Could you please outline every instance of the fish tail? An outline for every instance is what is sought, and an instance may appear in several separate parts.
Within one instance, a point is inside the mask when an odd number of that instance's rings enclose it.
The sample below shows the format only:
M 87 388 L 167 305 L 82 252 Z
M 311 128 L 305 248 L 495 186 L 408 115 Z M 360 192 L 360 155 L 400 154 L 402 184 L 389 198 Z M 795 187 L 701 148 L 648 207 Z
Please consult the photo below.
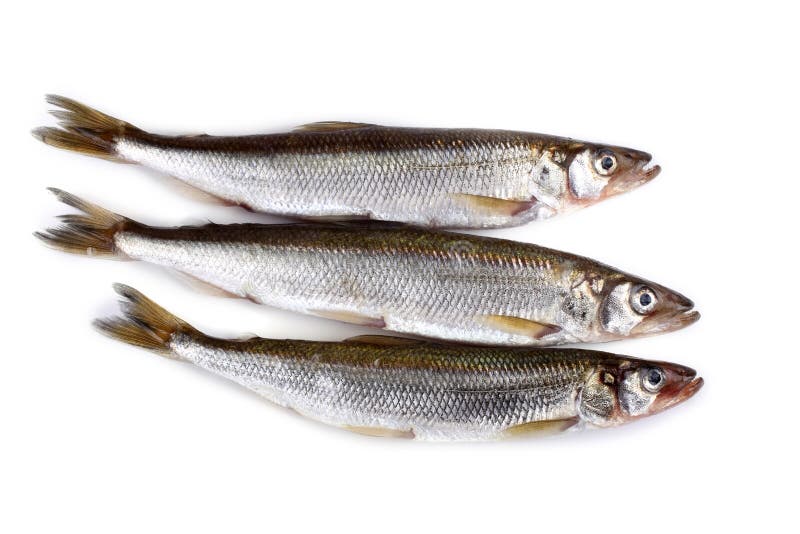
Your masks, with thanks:
M 129 123 L 115 118 L 68 98 L 56 95 L 46 95 L 46 102 L 59 108 L 50 112 L 59 120 L 60 128 L 52 127 L 42 127 L 34 129 L 32 133 L 36 138 L 49 145 L 105 159 L 124 162 L 125 160 L 119 156 L 116 147 L 118 140 L 127 135 L 142 131 Z
M 197 330 L 138 291 L 126 285 L 120 284 L 114 284 L 114 289 L 122 298 L 120 305 L 122 316 L 105 319 L 98 319 L 93 322 L 94 327 L 105 335 L 123 342 L 148 349 L 170 358 L 185 361 L 187 360 L 174 353 L 170 346 L 170 341 L 176 333 L 200 334 Z
M 35 232 L 33 235 L 52 248 L 75 254 L 94 256 L 118 256 L 115 246 L 114 239 L 115 235 L 124 229 L 141 226 L 139 223 L 83 200 L 76 196 L 55 188 L 48 188 L 63 203 L 80 210 L 83 214 L 74 214 L 64 215 L 59 218 L 63 224 L 57 227 L 48 229 L 43 232 Z

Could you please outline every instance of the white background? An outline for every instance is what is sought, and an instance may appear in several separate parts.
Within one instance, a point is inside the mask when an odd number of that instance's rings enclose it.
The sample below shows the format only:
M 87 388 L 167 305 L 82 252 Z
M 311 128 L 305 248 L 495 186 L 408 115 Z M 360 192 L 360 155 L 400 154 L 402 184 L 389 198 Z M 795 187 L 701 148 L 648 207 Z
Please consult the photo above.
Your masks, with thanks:
M 255 10 L 230 0 L 209 5 L 139 2 L 20 2 L 4 8 L 2 117 L 3 367 L 0 373 L 0 530 L 4 532 L 132 532 L 323 531 L 376 532 L 589 530 L 596 532 L 795 530 L 798 470 L 798 245 L 798 15 L 768 2 L 734 5 L 622 3 L 462 3 L 439 7 L 430 2 L 350 4 L 259 3 Z M 631 146 L 653 152 L 664 172 L 644 188 L 561 219 L 490 233 L 587 255 L 678 289 L 695 299 L 703 320 L 680 333 L 595 347 L 697 367 L 707 384 L 697 396 L 674 410 L 625 427 L 540 440 L 475 444 L 432 444 L 361 437 L 304 420 L 212 375 L 100 337 L 89 326 L 91 319 L 116 312 L 112 281 L 128 282 L 206 332 L 228 336 L 250 331 L 266 337 L 336 340 L 368 330 L 196 293 L 157 267 L 63 255 L 40 246 L 30 235 L 66 211 L 43 188 L 55 185 L 145 222 L 164 225 L 203 221 L 273 221 L 244 211 L 199 203 L 178 193 L 152 172 L 61 152 L 38 143 L 27 132 L 36 126 L 54 123 L 42 98 L 47 91 L 67 95 L 155 132 L 227 134 L 280 130 L 317 120 L 363 121 L 393 125 L 521 129 Z

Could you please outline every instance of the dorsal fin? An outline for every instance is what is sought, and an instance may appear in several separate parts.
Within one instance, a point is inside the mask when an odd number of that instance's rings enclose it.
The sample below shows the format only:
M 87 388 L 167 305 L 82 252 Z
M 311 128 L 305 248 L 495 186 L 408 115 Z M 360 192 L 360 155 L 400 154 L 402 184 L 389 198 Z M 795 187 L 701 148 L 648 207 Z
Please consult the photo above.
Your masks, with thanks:
M 413 339 L 394 336 L 374 335 L 361 335 L 350 337 L 344 340 L 346 342 L 351 342 L 369 344 L 384 346 L 400 346 L 417 345 L 425 343 L 425 341 Z
M 378 126 L 374 124 L 351 122 L 326 121 L 300 125 L 294 128 L 293 131 L 312 132 L 330 132 L 348 130 L 371 127 Z

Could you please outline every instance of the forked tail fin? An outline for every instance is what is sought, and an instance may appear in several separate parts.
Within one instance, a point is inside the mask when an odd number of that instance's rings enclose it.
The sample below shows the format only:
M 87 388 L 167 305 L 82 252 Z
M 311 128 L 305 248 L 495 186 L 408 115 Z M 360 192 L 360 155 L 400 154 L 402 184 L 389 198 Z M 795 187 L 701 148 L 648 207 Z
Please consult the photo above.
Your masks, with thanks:
M 59 217 L 63 225 L 33 234 L 48 246 L 70 253 L 93 256 L 117 256 L 113 238 L 118 232 L 141 224 L 83 200 L 76 196 L 55 188 L 48 189 L 62 202 L 81 211 L 83 214 L 75 214 L 63 215 Z
M 59 121 L 60 128 L 48 127 L 41 127 L 32 131 L 33 135 L 48 145 L 93 156 L 116 161 L 126 161 L 118 156 L 116 146 L 119 139 L 132 133 L 141 132 L 141 130 L 126 122 L 115 118 L 68 98 L 56 95 L 46 95 L 46 101 L 60 109 L 50 111 Z
M 120 303 L 122 317 L 95 320 L 93 324 L 102 333 L 112 338 L 157 352 L 169 358 L 183 360 L 172 352 L 169 342 L 175 333 L 188 333 L 199 335 L 198 331 L 133 288 L 122 284 L 115 284 L 114 289 L 123 299 Z

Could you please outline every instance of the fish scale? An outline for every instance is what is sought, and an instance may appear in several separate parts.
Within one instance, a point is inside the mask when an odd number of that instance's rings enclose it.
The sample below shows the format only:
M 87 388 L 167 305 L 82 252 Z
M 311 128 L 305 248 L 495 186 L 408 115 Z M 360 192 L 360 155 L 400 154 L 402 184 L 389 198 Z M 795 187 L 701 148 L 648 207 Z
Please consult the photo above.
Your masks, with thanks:
M 475 259 L 495 274 L 485 280 L 461 273 L 457 265 L 454 269 L 451 256 L 438 257 L 414 248 L 398 251 L 396 247 L 389 247 L 385 254 L 336 247 L 283 248 L 277 243 L 270 243 L 269 234 L 220 245 L 205 240 L 199 232 L 196 240 L 183 240 L 178 244 L 171 243 L 168 234 L 142 235 L 125 232 L 116 237 L 120 251 L 131 257 L 170 266 L 215 284 L 230 292 L 241 294 L 243 286 L 257 301 L 309 313 L 326 307 L 345 309 L 368 316 L 378 314 L 387 324 L 399 317 L 395 330 L 432 335 L 434 331 L 424 323 L 440 328 L 462 328 L 457 337 L 465 341 L 487 342 L 477 321 L 478 316 L 490 314 L 513 315 L 541 311 L 564 290 L 554 286 L 550 288 L 541 283 L 539 262 L 532 262 L 524 271 L 518 271 L 508 263 L 489 257 Z M 539 286 L 538 303 L 525 288 Z M 510 336 L 501 333 L 493 338 L 506 343 Z M 359 231 L 343 231 L 356 239 Z M 177 247 L 189 254 L 173 254 Z M 407 323 L 405 317 L 416 317 L 415 321 Z M 388 232 L 387 237 L 397 236 L 396 232 Z M 275 228 L 274 232 L 286 232 L 281 228 Z
M 375 373 L 376 377 L 365 390 L 361 387 L 340 388 L 338 400 L 345 403 L 350 402 L 349 397 L 354 396 L 361 407 L 372 410 L 392 412 L 394 399 L 399 399 L 401 407 L 413 402 L 412 397 L 417 397 L 427 406 L 437 406 L 434 411 L 422 412 L 424 417 L 439 417 L 449 420 L 473 419 L 479 414 L 492 419 L 492 413 L 485 414 L 485 408 L 505 410 L 520 403 L 512 400 L 521 398 L 514 394 L 485 394 L 479 390 L 477 398 L 487 400 L 482 404 L 468 398 L 475 395 L 464 391 L 455 394 L 442 391 L 434 398 L 427 398 L 417 391 L 401 384 L 411 380 L 423 379 L 426 383 L 443 385 L 443 390 L 470 388 L 475 385 L 487 387 L 483 368 L 475 372 L 458 375 L 454 374 L 438 375 L 434 369 L 431 374 L 421 370 L 412 378 L 406 377 L 398 383 L 391 380 L 391 376 L 381 372 Z M 290 371 L 274 380 L 268 366 L 256 364 L 250 369 L 259 369 L 254 382 L 251 371 L 239 372 L 239 366 L 227 368 L 215 364 L 218 358 L 229 358 L 221 352 L 199 350 L 196 364 L 215 370 L 221 370 L 231 378 L 245 383 L 263 382 L 271 386 L 287 387 L 298 394 L 313 386 L 302 380 L 296 383 L 291 380 L 294 375 L 300 376 L 313 375 L 314 371 L 299 365 L 289 366 Z M 351 384 L 354 380 L 353 375 L 360 375 L 360 372 L 327 369 L 322 367 L 319 372 L 335 378 L 333 382 Z M 185 355 L 184 350 L 194 353 L 192 346 L 182 347 L 180 340 L 175 342 L 183 348 L 178 349 L 179 354 Z M 535 399 L 522 404 L 545 405 L 545 401 Z M 326 396 L 324 402 L 326 406 L 333 400 Z M 328 394 L 316 392 L 311 397 Z M 237 359 L 249 357 L 239 353 Z M 378 398 L 372 400 L 372 391 Z M 290 387 L 287 381 L 295 385 Z M 545 372 L 549 369 L 544 365 Z
M 557 432 L 587 426 L 612 426 L 665 409 L 692 396 L 703 384 L 693 370 L 674 364 L 641 360 L 600 352 L 575 349 L 509 348 L 447 345 L 383 336 L 363 336 L 339 342 L 329 342 L 261 339 L 227 340 L 207 336 L 128 286 L 114 286 L 123 299 L 121 307 L 124 316 L 94 322 L 98 329 L 111 337 L 202 368 L 249 388 L 267 399 L 320 422 L 374 435 L 391 435 L 430 440 L 490 440 L 525 433 Z M 644 392 L 645 380 L 655 373 L 663 387 Z
M 279 308 L 427 337 L 481 344 L 510 345 L 549 345 L 573 342 L 607 341 L 651 332 L 658 333 L 689 325 L 699 317 L 690 301 L 678 293 L 593 260 L 525 243 L 395 225 L 357 223 L 268 225 L 248 224 L 166 228 L 150 227 L 104 210 L 63 192 L 55 191 L 62 200 L 87 214 L 64 219 L 66 225 L 37 235 L 46 243 L 70 252 L 141 260 L 174 269 L 232 294 Z M 652 305 L 650 310 L 638 310 L 642 302 Z
M 636 187 L 655 177 L 658 167 L 647 168 L 651 155 L 639 151 L 540 134 L 502 130 L 398 128 L 370 124 L 328 123 L 306 125 L 287 133 L 225 137 L 204 135 L 168 136 L 153 134 L 67 98 L 51 95 L 47 101 L 56 106 L 61 128 L 39 128 L 33 133 L 47 144 L 111 160 L 139 163 L 180 179 L 230 203 L 274 214 L 312 218 L 365 218 L 439 227 L 480 228 L 511 226 L 578 209 Z M 607 166 L 601 167 L 606 158 L 613 158 Z

